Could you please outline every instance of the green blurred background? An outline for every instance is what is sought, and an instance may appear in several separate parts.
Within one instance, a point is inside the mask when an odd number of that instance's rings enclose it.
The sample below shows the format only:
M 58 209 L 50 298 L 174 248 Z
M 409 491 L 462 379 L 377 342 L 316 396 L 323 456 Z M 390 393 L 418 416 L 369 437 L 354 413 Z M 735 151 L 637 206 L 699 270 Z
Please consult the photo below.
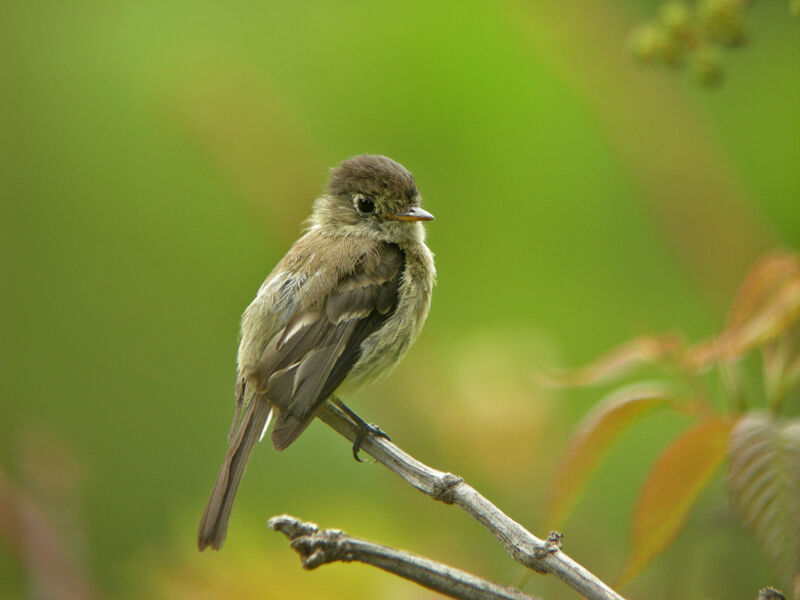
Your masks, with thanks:
M 388 154 L 412 170 L 436 221 L 427 228 L 439 273 L 431 314 L 421 338 L 393 376 L 349 402 L 361 415 L 390 432 L 395 442 L 428 464 L 460 474 L 521 523 L 546 536 L 541 511 L 547 480 L 572 428 L 605 389 L 552 392 L 535 386 L 531 376 L 540 365 L 575 365 L 634 335 L 680 330 L 693 340 L 718 330 L 738 281 L 763 250 L 800 242 L 800 24 L 789 17 L 785 2 L 756 2 L 747 15 L 751 44 L 725 56 L 726 82 L 717 90 L 700 89 L 682 74 L 643 68 L 627 52 L 625 40 L 633 24 L 654 17 L 657 1 L 331 3 L 27 1 L 0 2 L 0 357 L 0 492 L 19 495 L 28 515 L 0 514 L 0 598 L 46 597 L 49 585 L 86 597 L 251 598 L 432 598 L 433 593 L 366 567 L 339 564 L 306 574 L 282 537 L 265 529 L 266 518 L 284 512 L 441 560 L 504 583 L 519 584 L 525 575 L 482 528 L 454 508 L 429 501 L 380 466 L 353 462 L 348 443 L 319 423 L 282 455 L 259 446 L 245 476 L 223 552 L 196 553 L 195 529 L 226 447 L 225 437 L 230 421 L 238 318 L 268 272 L 294 239 L 331 166 L 356 153 Z M 636 598 L 754 598 L 757 589 L 772 582 L 769 567 L 729 512 L 719 479 L 702 497 L 681 537 L 623 592 Z M 624 436 L 564 529 L 567 551 L 601 577 L 613 581 L 625 559 L 630 511 L 643 477 L 659 450 L 690 418 L 659 414 Z M 553 578 L 532 576 L 524 589 L 549 598 L 577 597 Z M 47 549 L 60 547 L 69 560 L 60 571 L 47 566 Z

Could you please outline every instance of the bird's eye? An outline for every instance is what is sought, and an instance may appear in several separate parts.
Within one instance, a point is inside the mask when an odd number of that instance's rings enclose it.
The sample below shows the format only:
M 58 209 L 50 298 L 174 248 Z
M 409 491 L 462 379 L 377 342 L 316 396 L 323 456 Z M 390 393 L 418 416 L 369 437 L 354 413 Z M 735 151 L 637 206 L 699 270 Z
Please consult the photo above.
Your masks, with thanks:
M 358 211 L 366 214 L 373 213 L 375 209 L 375 205 L 373 201 L 360 195 L 355 197 L 355 204 Z

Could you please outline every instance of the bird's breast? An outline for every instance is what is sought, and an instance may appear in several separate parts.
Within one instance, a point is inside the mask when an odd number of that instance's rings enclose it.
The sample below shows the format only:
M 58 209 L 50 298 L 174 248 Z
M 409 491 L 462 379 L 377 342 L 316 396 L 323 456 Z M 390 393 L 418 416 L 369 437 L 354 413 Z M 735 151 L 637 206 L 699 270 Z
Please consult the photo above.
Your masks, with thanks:
M 431 293 L 435 280 L 435 272 L 432 253 L 424 244 L 420 243 L 403 248 L 405 262 L 398 292 L 397 306 L 382 326 L 362 342 L 360 357 L 351 370 L 340 389 L 345 395 L 352 393 L 364 385 L 375 381 L 389 374 L 405 354 L 416 339 L 425 321 L 430 307 Z

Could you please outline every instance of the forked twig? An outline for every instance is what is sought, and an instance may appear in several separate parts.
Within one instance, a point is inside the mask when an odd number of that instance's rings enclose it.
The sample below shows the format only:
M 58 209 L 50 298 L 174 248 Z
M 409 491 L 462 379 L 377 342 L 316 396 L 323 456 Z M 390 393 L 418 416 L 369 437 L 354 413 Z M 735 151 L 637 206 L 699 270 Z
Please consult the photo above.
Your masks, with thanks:
M 437 500 L 458 506 L 474 518 L 490 531 L 515 561 L 537 572 L 553 574 L 590 600 L 625 600 L 621 596 L 584 567 L 561 550 L 561 535 L 554 533 L 546 540 L 538 538 L 508 516 L 458 476 L 432 468 L 415 459 L 388 440 L 380 437 L 368 436 L 361 442 L 361 449 L 377 461 L 397 474 L 417 489 Z M 356 440 L 359 432 L 358 427 L 337 407 L 327 401 L 316 415 L 330 427 L 352 442 Z
M 377 567 L 418 583 L 428 588 L 461 600 L 538 600 L 534 597 L 511 587 L 497 584 L 436 561 L 404 551 L 391 548 L 349 536 L 340 530 L 330 529 L 320 531 L 315 524 L 301 521 L 289 515 L 281 515 L 270 519 L 268 524 L 271 529 L 281 532 L 290 539 L 292 548 L 300 554 L 305 569 L 313 569 L 324 564 L 340 561 L 345 562 L 357 561 Z

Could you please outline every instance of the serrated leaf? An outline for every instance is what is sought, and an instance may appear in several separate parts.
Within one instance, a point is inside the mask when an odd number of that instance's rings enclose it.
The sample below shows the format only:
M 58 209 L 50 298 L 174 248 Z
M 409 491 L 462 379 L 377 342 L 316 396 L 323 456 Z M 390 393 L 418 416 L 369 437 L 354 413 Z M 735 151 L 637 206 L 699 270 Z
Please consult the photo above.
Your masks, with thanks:
M 665 358 L 673 354 L 677 355 L 683 345 L 681 339 L 675 336 L 663 336 L 661 337 L 643 337 L 630 340 L 613 349 L 586 366 L 557 373 L 537 373 L 534 377 L 537 382 L 548 387 L 560 387 L 593 385 L 609 381 L 618 378 L 636 368 Z
M 632 519 L 632 546 L 617 584 L 622 585 L 638 575 L 676 536 L 682 527 L 690 509 L 724 457 L 732 421 L 713 416 L 706 419 L 680 435 L 665 449 L 656 461 L 643 486 Z
M 551 483 L 545 512 L 547 528 L 559 528 L 574 507 L 594 471 L 627 426 L 648 410 L 664 403 L 676 396 L 671 388 L 662 383 L 648 383 L 628 386 L 613 393 L 597 404 L 577 428 L 560 460 Z
M 734 510 L 751 531 L 773 566 L 776 573 L 790 587 L 794 578 L 800 577 L 800 418 L 789 421 L 778 419 L 770 413 L 756 412 L 741 418 L 731 433 L 728 455 L 727 490 Z

